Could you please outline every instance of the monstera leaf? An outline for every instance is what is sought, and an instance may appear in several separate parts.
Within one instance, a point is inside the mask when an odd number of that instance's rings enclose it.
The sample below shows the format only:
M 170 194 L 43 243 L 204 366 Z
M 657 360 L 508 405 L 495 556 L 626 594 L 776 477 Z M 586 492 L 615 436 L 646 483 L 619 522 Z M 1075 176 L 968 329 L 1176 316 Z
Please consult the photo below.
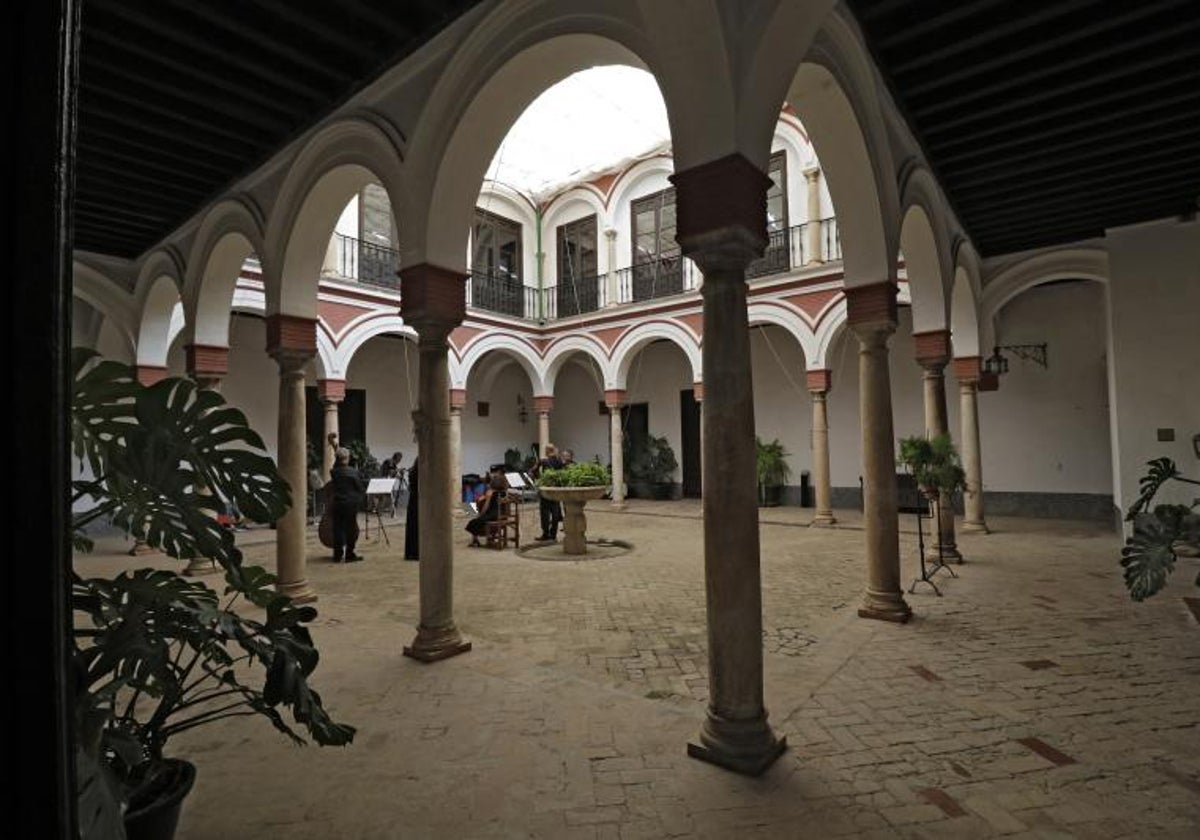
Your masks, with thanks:
M 1123 546 L 1121 563 L 1127 588 L 1134 600 L 1141 601 L 1156 594 L 1165 586 L 1177 560 L 1177 550 L 1181 545 L 1200 550 L 1200 515 L 1196 512 L 1200 499 L 1193 500 L 1191 505 L 1168 504 L 1158 505 L 1149 513 L 1149 507 L 1158 491 L 1169 481 L 1200 485 L 1200 481 L 1183 477 L 1170 459 L 1162 458 L 1148 462 L 1149 471 L 1139 481 L 1141 493 L 1125 519 L 1133 524 L 1132 532 Z M 1200 587 L 1200 575 L 1195 584 Z
M 1163 457 L 1148 462 L 1149 471 L 1139 479 L 1139 496 L 1130 507 L 1125 521 L 1134 521 L 1137 516 L 1148 510 L 1153 498 L 1164 484 L 1179 477 L 1180 473 L 1175 464 L 1170 458 Z

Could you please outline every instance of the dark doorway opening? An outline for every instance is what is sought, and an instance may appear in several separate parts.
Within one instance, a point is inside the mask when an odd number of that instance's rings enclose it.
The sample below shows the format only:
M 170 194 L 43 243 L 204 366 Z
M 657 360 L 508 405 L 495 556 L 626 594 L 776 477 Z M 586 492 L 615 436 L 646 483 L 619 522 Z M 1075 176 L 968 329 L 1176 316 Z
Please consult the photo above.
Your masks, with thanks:
M 339 441 L 341 445 L 346 445 L 353 441 L 366 441 L 366 389 L 347 389 L 345 399 L 339 404 L 338 413 Z M 310 458 L 315 454 L 317 468 L 321 464 L 326 443 L 324 435 L 324 408 L 318 396 L 317 387 L 309 386 L 305 388 L 306 402 L 306 436 L 309 446 Z
M 685 498 L 700 498 L 702 494 L 701 421 L 701 403 L 696 400 L 694 388 L 680 391 L 682 493 Z
M 622 425 L 626 449 L 645 443 L 649 435 L 648 410 L 648 403 L 634 403 L 622 407 Z

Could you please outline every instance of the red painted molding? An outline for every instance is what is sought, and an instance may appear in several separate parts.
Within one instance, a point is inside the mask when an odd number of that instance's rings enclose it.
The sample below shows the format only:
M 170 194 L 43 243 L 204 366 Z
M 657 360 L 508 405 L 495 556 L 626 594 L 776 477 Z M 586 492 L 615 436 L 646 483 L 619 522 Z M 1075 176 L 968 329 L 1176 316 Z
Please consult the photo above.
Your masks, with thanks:
M 896 325 L 898 317 L 897 296 L 897 285 L 889 281 L 848 288 L 844 290 L 847 301 L 847 323 L 852 328 L 859 325 L 884 324 Z
M 752 234 L 764 248 L 767 242 L 766 223 L 766 193 L 772 182 L 769 177 L 742 155 L 735 153 L 674 174 L 668 178 L 677 190 L 676 209 L 677 218 L 676 237 L 687 252 L 687 246 L 682 244 L 689 238 L 732 227 L 740 227 Z
M 533 401 L 534 410 L 539 413 L 545 412 L 548 413 L 553 411 L 554 407 L 554 397 L 550 396 L 534 396 Z
M 344 400 L 346 395 L 346 381 L 341 379 L 318 379 L 317 383 L 319 400 L 326 401 L 340 402 Z
M 465 407 L 467 400 L 467 389 L 451 388 L 449 392 L 450 406 L 460 408 Z
M 953 359 L 953 366 L 955 377 L 961 382 L 978 382 L 981 374 L 981 357 L 977 356 L 971 356 L 967 357 L 961 357 Z
M 830 392 L 832 384 L 832 371 L 829 369 L 821 369 L 817 370 L 810 370 L 806 372 L 807 384 L 807 389 L 811 392 Z
M 462 323 L 465 316 L 465 274 L 426 263 L 422 263 L 401 269 L 402 287 L 400 312 L 405 321 L 416 326 L 424 324 L 447 326 L 456 326 Z
M 144 365 L 138 365 L 136 368 L 136 374 L 138 382 L 144 386 L 151 386 L 168 377 L 168 368 L 164 366 Z
M 704 386 L 702 382 L 693 382 L 694 399 L 698 402 L 702 402 L 704 398 Z
M 224 346 L 188 344 L 185 349 L 186 368 L 190 377 L 210 379 L 222 378 L 228 375 L 228 369 L 229 348 Z
M 623 389 L 611 389 L 604 392 L 605 405 L 610 409 L 619 408 L 625 405 L 627 401 L 627 391 Z
M 317 319 L 283 314 L 275 314 L 266 317 L 267 349 L 268 354 L 274 355 L 281 352 L 311 356 L 316 354 L 317 346 L 316 337 Z
M 913 334 L 915 346 L 915 359 L 924 366 L 946 366 L 951 356 L 951 339 L 949 330 L 936 330 Z

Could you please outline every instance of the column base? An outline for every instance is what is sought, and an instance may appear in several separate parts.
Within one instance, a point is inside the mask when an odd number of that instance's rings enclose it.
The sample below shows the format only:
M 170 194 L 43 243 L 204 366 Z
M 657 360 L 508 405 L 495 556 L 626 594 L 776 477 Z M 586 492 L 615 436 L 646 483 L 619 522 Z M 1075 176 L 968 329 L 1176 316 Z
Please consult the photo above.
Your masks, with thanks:
M 912 611 L 900 592 L 889 593 L 875 592 L 868 590 L 864 597 L 863 603 L 858 610 L 858 617 L 897 623 L 905 623 L 912 617 Z
M 193 558 L 182 572 L 184 576 L 192 577 L 216 574 L 222 571 L 221 567 L 212 558 Z
M 817 512 L 810 523 L 810 527 L 827 528 L 831 528 L 836 526 L 838 521 L 832 513 Z
M 767 724 L 765 710 L 761 717 L 744 721 L 729 720 L 716 715 L 710 709 L 698 737 L 687 744 L 687 755 L 744 775 L 760 776 L 787 748 L 786 737 L 777 735 Z
M 963 521 L 960 527 L 960 530 L 967 533 L 984 534 L 989 534 L 990 530 L 984 521 L 975 522 L 969 521 Z
M 940 554 L 943 561 L 947 563 L 953 563 L 959 565 L 964 564 L 964 557 L 956 546 L 941 547 Z M 936 546 L 934 548 L 935 556 L 938 550 Z
M 429 663 L 446 659 L 468 652 L 473 648 L 471 642 L 464 640 L 455 626 L 438 630 L 430 630 L 422 626 L 418 627 L 417 634 L 412 644 L 403 648 L 403 655 L 421 662 Z
M 611 503 L 609 508 L 611 511 L 618 512 L 626 510 L 628 505 L 623 501 L 617 502 L 615 501 Z
M 298 604 L 312 603 L 318 600 L 317 594 L 306 579 L 298 581 L 285 583 L 281 582 L 276 582 L 276 589 L 279 594 L 285 595 L 292 599 L 292 601 Z

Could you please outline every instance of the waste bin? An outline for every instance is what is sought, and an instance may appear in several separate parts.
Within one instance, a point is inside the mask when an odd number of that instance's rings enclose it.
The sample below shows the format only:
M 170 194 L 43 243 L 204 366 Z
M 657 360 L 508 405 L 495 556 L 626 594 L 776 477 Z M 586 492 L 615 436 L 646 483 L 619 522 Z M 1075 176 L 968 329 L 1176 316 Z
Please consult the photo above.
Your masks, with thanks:
M 800 481 L 800 506 L 806 508 L 813 507 L 814 503 L 812 491 L 810 483 L 810 475 L 809 471 L 805 470 L 801 472 Z

